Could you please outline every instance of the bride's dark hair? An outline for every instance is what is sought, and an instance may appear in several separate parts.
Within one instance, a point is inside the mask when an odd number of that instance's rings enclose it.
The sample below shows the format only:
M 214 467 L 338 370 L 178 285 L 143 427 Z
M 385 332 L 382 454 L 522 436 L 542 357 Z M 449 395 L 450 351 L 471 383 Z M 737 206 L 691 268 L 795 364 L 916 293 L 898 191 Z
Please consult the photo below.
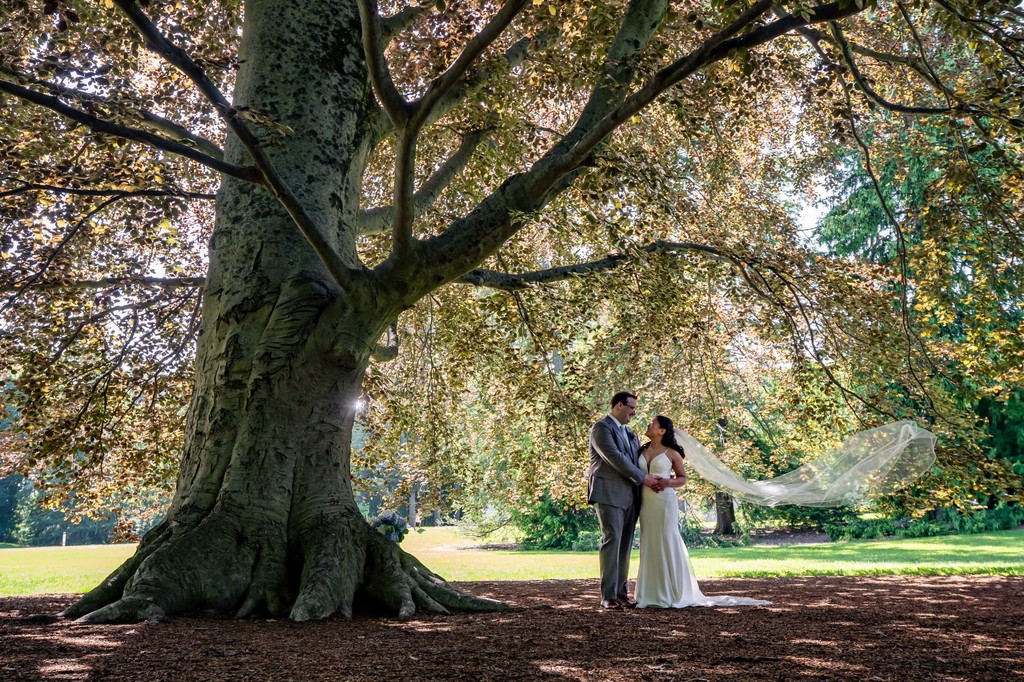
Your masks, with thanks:
M 674 450 L 679 453 L 685 459 L 685 453 L 682 448 L 677 442 L 675 438 L 674 427 L 672 420 L 666 416 L 662 415 L 657 415 L 654 419 L 658 422 L 659 428 L 665 429 L 665 433 L 662 438 L 662 444 L 668 448 Z M 650 441 L 641 447 L 640 451 L 643 452 L 650 445 Z

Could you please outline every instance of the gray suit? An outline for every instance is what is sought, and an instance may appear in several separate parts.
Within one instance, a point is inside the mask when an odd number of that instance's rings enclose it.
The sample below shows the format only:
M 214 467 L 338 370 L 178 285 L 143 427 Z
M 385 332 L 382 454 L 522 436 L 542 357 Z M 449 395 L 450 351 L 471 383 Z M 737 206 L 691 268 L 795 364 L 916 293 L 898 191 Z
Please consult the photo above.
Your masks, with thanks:
M 639 451 L 639 440 L 633 432 L 627 429 L 625 438 L 617 421 L 610 414 L 592 426 L 589 441 L 590 468 L 588 474 L 588 503 L 595 504 L 601 528 L 601 540 L 599 556 L 602 600 L 626 599 L 628 568 L 634 532 L 639 514 L 640 494 L 645 475 L 638 465 Z

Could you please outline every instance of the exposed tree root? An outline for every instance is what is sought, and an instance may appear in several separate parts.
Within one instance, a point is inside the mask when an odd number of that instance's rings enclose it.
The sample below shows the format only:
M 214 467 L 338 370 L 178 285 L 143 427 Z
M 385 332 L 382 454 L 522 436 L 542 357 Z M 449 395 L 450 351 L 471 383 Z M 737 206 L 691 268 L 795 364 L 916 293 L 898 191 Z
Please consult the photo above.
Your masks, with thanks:
M 121 623 L 129 623 L 147 620 L 158 620 L 165 615 L 164 609 L 149 599 L 133 597 L 124 597 L 113 603 L 91 612 L 79 618 L 76 622 L 90 624 Z
M 336 613 L 351 619 L 354 596 L 364 574 L 366 538 L 370 530 L 361 517 L 348 516 L 334 519 L 315 531 L 306 531 L 317 538 L 305 548 L 300 591 L 289 616 L 294 620 L 301 621 L 324 618 Z
M 205 610 L 242 617 L 289 614 L 294 621 L 322 619 L 336 614 L 350 619 L 356 597 L 408 619 L 416 613 L 448 614 L 452 611 L 498 611 L 508 608 L 504 603 L 462 593 L 394 543 L 370 529 L 362 518 L 346 514 L 343 518 L 321 519 L 316 528 L 305 529 L 310 539 L 303 543 L 301 563 L 285 561 L 285 542 L 271 542 L 271 536 L 245 538 L 237 523 L 224 515 L 214 515 L 195 528 L 175 534 L 162 524 L 140 544 L 138 551 L 101 584 L 60 615 L 86 623 L 118 623 L 157 619 L 176 613 Z
M 74 604 L 59 614 L 63 618 L 80 618 L 117 601 L 123 595 L 125 586 L 135 573 L 141 563 L 153 553 L 170 535 L 169 523 L 165 520 L 150 531 L 140 544 L 135 553 L 97 586 L 83 596 Z
M 234 514 L 219 508 L 193 528 L 170 525 L 156 533 L 147 534 L 136 553 L 105 581 L 63 614 L 68 617 L 77 617 L 84 623 L 108 623 L 138 621 L 189 611 L 207 610 L 219 613 L 229 613 L 236 610 L 252 587 L 256 567 L 260 558 L 267 556 L 272 546 L 265 531 L 253 531 L 252 537 L 248 537 Z M 278 579 L 283 583 L 283 569 Z
M 411 617 L 419 610 L 427 613 L 448 615 L 450 609 L 465 611 L 499 611 L 509 608 L 503 602 L 474 596 L 458 591 L 442 578 L 428 569 L 413 556 L 404 552 L 395 544 L 388 541 L 378 534 L 371 532 L 367 542 L 367 581 L 363 587 L 367 596 L 391 608 L 401 618 Z
M 266 614 L 273 617 L 283 616 L 288 610 L 294 596 L 286 580 L 287 570 L 284 552 L 272 551 L 263 551 L 257 558 L 248 592 L 234 615 L 238 618 L 246 618 L 259 614 Z

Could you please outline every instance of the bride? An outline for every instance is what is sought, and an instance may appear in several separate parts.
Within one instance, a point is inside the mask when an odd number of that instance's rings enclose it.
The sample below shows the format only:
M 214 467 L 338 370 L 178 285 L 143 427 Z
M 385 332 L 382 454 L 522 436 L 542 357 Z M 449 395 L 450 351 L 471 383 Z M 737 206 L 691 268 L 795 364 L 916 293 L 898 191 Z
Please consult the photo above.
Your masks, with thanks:
M 935 435 L 908 420 L 894 422 L 856 433 L 841 444 L 788 473 L 764 481 L 748 481 L 739 477 L 698 442 L 683 431 L 674 428 L 670 418 L 660 415 L 652 421 L 645 434 L 650 441 L 640 449 L 639 465 L 642 471 L 665 481 L 661 493 L 644 486 L 639 518 L 641 535 L 639 571 L 635 589 L 636 600 L 639 607 L 666 607 L 756 605 L 770 602 L 730 596 L 706 596 L 700 591 L 678 528 L 678 511 L 675 489 L 686 483 L 684 460 L 707 481 L 748 502 L 765 506 L 788 504 L 810 507 L 828 507 L 859 504 L 876 495 L 896 492 L 931 469 L 935 461 Z
M 765 605 L 772 602 L 741 597 L 725 596 L 707 596 L 702 593 L 694 576 L 688 553 L 679 533 L 678 507 L 675 489 L 686 484 L 683 449 L 676 441 L 673 423 L 668 417 L 660 415 L 653 419 L 645 434 L 650 441 L 641 448 L 639 462 L 641 470 L 663 480 L 664 486 L 660 493 L 643 486 L 639 520 L 640 526 L 640 558 L 638 575 L 635 586 L 635 599 L 639 608 L 651 607 L 678 608 L 697 606 Z

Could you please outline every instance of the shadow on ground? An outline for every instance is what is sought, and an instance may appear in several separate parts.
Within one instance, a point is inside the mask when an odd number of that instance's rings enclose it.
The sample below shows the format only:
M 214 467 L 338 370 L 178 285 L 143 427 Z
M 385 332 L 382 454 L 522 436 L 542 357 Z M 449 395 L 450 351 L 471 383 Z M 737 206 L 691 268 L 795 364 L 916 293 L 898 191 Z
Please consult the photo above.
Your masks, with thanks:
M 1019 625 L 1024 609 L 1024 578 L 991 576 L 887 576 L 709 580 L 702 583 L 705 592 L 772 599 L 772 606 L 714 609 L 602 611 L 598 608 L 596 580 L 464 583 L 465 590 L 507 601 L 515 608 L 510 612 L 415 618 L 409 621 L 369 618 L 298 624 L 284 621 L 177 617 L 155 624 L 96 626 L 26 621 L 26 614 L 55 613 L 72 601 L 73 596 L 0 598 L 0 680 L 28 680 L 377 680 L 709 680 L 1003 680 L 1024 678 L 1024 630 Z

